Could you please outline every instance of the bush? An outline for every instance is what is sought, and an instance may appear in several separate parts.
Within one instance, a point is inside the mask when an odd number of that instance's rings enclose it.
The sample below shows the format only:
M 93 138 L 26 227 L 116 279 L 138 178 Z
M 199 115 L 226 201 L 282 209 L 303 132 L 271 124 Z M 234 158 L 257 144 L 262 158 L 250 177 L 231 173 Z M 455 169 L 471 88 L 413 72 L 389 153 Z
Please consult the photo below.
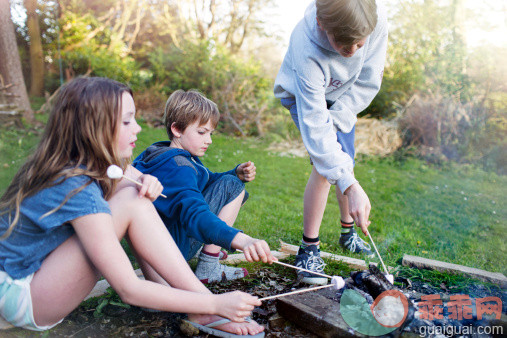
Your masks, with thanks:
M 226 49 L 207 41 L 201 42 L 188 42 L 179 48 L 174 45 L 167 49 L 159 48 L 149 55 L 150 67 L 153 71 L 152 84 L 157 84 L 167 96 L 177 89 L 197 89 L 218 104 L 221 113 L 220 130 L 241 135 L 262 135 L 266 130 L 266 124 L 271 121 L 278 111 L 272 93 L 272 80 L 263 74 L 261 64 L 253 59 L 245 60 L 229 53 Z
M 446 97 L 438 93 L 416 94 L 405 109 L 398 121 L 402 134 L 404 147 L 418 147 L 422 156 L 431 161 L 439 161 L 443 159 L 447 159 L 471 163 L 479 163 L 487 169 L 493 169 L 500 173 L 505 173 L 507 158 L 505 135 L 507 131 L 507 117 L 502 109 L 498 110 L 493 106 L 484 101 L 474 100 L 467 103 L 462 103 L 454 97 L 450 96 Z
M 91 14 L 80 15 L 72 12 L 65 12 L 61 20 L 60 24 L 62 28 L 61 51 L 63 67 L 66 74 L 66 78 L 70 78 L 84 74 L 94 76 L 107 77 L 128 84 L 135 90 L 139 89 L 141 85 L 141 78 L 139 72 L 139 66 L 132 56 L 128 55 L 125 49 L 125 44 L 113 36 L 108 30 L 104 30 L 94 35 L 90 33 L 100 26 L 100 22 Z M 52 55 L 58 55 L 57 46 L 54 45 Z

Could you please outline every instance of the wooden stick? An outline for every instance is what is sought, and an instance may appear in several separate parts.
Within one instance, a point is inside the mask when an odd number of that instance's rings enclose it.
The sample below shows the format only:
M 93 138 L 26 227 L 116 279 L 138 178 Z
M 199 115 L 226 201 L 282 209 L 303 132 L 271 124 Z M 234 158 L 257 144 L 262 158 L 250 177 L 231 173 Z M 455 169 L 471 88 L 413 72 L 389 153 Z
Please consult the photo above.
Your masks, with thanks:
M 333 284 L 329 284 L 327 285 L 309 288 L 307 289 L 302 289 L 286 293 L 277 295 L 270 296 L 259 299 L 260 300 L 262 301 L 276 298 L 291 295 L 306 292 L 312 291 L 316 290 L 330 287 L 334 286 Z
M 126 176 L 127 175 L 122 175 L 123 178 L 140 186 L 142 186 L 142 183 L 139 182 L 131 178 Z M 165 198 L 167 198 L 167 196 L 163 194 L 161 194 L 159 195 Z
M 388 274 L 389 274 L 388 270 L 387 270 L 385 265 L 381 257 L 373 240 L 368 230 L 368 236 L 371 242 L 372 243 L 375 250 L 381 262 L 383 268 L 387 275 Z
M 331 279 L 332 279 L 332 276 L 316 272 L 306 269 L 295 266 L 285 263 L 278 261 L 273 261 L 274 263 L 292 268 L 307 272 L 324 277 Z

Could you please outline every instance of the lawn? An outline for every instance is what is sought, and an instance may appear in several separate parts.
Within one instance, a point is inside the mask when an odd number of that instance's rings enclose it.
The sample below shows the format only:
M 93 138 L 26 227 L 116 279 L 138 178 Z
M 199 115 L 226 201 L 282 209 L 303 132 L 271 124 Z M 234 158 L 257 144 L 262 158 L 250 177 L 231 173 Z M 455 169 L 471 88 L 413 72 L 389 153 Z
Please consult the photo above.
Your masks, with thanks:
M 384 260 L 390 265 L 396 265 L 405 253 L 483 269 L 490 271 L 506 273 L 505 219 L 507 215 L 505 189 L 507 178 L 468 166 L 449 164 L 442 167 L 433 166 L 413 158 L 396 159 L 392 156 L 384 158 L 368 156 L 358 156 L 356 163 L 356 176 L 369 196 L 372 204 L 371 233 Z M 249 160 L 254 161 L 257 167 L 257 179 L 246 185 L 251 197 L 242 209 L 235 225 L 249 235 L 267 240 L 271 247 L 277 249 L 279 240 L 298 245 L 302 232 L 303 193 L 311 168 L 308 158 L 284 156 L 268 150 L 269 146 L 267 141 L 250 138 L 242 139 L 216 134 L 212 145 L 202 160 L 213 171 L 227 171 L 237 164 Z M 16 171 L 33 149 L 38 138 L 33 132 L 0 129 L 0 192 L 4 191 Z M 338 246 L 339 232 L 339 210 L 333 191 L 330 195 L 320 234 L 322 250 L 343 255 L 347 254 Z M 166 139 L 164 129 L 153 129 L 143 125 L 135 151 L 136 155 L 154 141 Z

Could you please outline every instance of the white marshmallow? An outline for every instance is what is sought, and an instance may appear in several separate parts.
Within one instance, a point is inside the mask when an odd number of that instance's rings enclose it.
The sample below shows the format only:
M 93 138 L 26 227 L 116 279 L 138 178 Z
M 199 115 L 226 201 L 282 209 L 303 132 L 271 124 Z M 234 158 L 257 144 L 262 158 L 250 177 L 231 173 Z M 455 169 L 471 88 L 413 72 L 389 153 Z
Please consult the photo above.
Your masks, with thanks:
M 123 170 L 118 166 L 114 165 L 110 165 L 107 170 L 107 176 L 112 179 L 118 179 L 122 178 L 123 174 Z
M 394 284 L 394 276 L 391 274 L 386 274 L 385 276 L 388 281 L 392 284 Z
M 333 276 L 331 280 L 331 284 L 333 284 L 335 289 L 338 290 L 342 289 L 345 285 L 345 283 L 342 277 L 338 276 Z

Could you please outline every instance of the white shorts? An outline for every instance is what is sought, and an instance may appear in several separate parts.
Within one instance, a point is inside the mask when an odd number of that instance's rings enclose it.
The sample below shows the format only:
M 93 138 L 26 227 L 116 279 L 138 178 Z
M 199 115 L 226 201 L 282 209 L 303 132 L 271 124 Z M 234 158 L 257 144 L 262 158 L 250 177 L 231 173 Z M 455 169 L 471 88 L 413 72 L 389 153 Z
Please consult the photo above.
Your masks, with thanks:
M 39 326 L 35 323 L 33 313 L 33 308 L 30 289 L 30 283 L 34 275 L 34 273 L 26 277 L 19 279 L 12 279 L 8 274 L 3 271 L 0 271 L 0 315 L 8 322 L 15 326 L 36 331 L 44 331 L 50 329 L 60 323 L 63 319 L 57 323 L 49 326 Z

